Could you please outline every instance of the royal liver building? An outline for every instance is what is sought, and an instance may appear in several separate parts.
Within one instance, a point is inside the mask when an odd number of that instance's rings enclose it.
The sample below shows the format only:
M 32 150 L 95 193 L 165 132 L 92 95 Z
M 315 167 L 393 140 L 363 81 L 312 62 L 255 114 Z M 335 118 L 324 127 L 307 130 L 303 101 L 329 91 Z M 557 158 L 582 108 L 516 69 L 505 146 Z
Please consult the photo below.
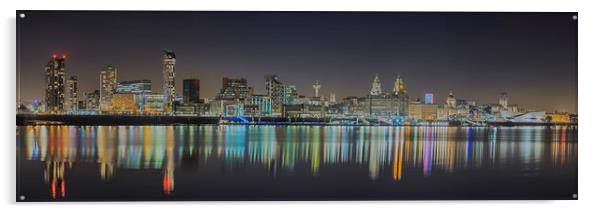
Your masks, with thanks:
M 393 89 L 389 92 L 382 92 L 382 86 L 378 74 L 377 74 L 373 80 L 372 87 L 368 96 L 367 97 L 367 101 L 365 113 L 367 117 L 377 118 L 378 117 L 393 117 L 404 116 L 404 117 L 408 115 L 408 107 L 409 97 L 406 90 L 403 82 L 399 74 L 397 76 L 394 85 Z

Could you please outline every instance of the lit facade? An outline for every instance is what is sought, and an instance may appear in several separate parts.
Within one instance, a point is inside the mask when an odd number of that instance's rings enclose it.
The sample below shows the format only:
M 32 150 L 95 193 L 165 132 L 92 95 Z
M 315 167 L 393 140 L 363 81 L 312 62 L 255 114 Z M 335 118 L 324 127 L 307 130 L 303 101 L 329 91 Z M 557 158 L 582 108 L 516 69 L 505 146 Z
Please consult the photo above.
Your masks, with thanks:
M 135 114 L 138 110 L 138 105 L 136 101 L 136 94 L 132 93 L 114 93 L 112 99 L 112 111 L 113 113 L 122 114 Z
M 507 109 L 508 107 L 508 96 L 506 92 L 504 92 L 500 94 L 499 99 L 498 101 L 500 106 L 504 109 Z
M 71 112 L 76 112 L 79 110 L 78 103 L 78 81 L 77 76 L 70 76 L 68 80 L 67 81 L 67 99 L 66 103 L 65 110 Z
M 288 85 L 281 81 L 279 79 L 277 75 L 268 75 L 264 77 L 265 81 L 267 94 L 272 100 L 272 108 L 275 116 L 279 114 L 282 115 L 282 105 L 286 105 L 291 104 L 295 100 L 298 95 L 297 91 L 296 86 L 292 85 Z
M 218 94 L 215 100 L 238 100 L 243 101 L 248 99 L 253 93 L 253 88 L 248 86 L 246 78 L 228 78 L 224 77 L 222 80 L 222 88 Z
M 408 114 L 408 118 L 418 120 L 438 120 L 439 115 L 438 114 L 438 106 L 433 104 L 429 104 L 418 102 L 410 102 L 409 105 Z
M 165 107 L 164 104 L 164 95 L 160 93 L 151 93 L 149 94 L 145 94 L 143 108 L 144 114 L 152 114 L 150 115 L 162 114 Z
M 152 85 L 150 80 L 133 80 L 131 81 L 123 81 L 118 83 L 115 90 L 116 93 L 129 93 L 140 94 L 151 93 L 152 91 Z
M 163 56 L 163 89 L 164 107 L 166 113 L 171 113 L 173 109 L 173 104 L 176 98 L 175 82 L 176 66 L 176 56 L 173 51 L 165 50 Z
M 425 98 L 424 100 L 425 104 L 434 104 L 434 97 L 433 93 L 427 93 L 425 94 Z
M 546 113 L 545 115 L 545 119 L 547 122 L 558 123 L 567 123 L 571 122 L 571 117 L 569 114 L 563 113 Z
M 117 69 L 113 66 L 109 65 L 103 69 L 100 73 L 100 111 L 105 112 L 110 112 L 112 109 L 112 97 L 115 92 L 117 85 Z
M 55 55 L 53 55 L 51 60 L 47 64 L 45 68 L 46 74 L 46 86 L 45 93 L 46 111 L 49 113 L 61 113 L 64 111 L 65 99 L 65 64 L 66 56 L 59 58 Z
M 456 99 L 454 95 L 452 89 L 451 91 L 450 89 L 449 94 L 446 100 L 446 106 L 449 108 L 456 108 Z
M 392 92 L 387 93 L 383 93 L 381 88 L 382 88 L 377 74 L 374 80 L 369 94 L 367 98 L 367 107 L 366 111 L 368 117 L 379 117 L 402 116 L 408 116 L 408 109 L 409 95 L 408 95 L 403 82 L 400 76 L 398 75 L 395 82 Z M 380 93 L 376 93 L 380 91 Z
M 85 107 L 86 111 L 95 112 L 99 111 L 100 101 L 100 90 L 95 90 L 93 91 L 84 93 L 85 105 Z
M 272 100 L 269 96 L 265 95 L 252 95 L 250 99 L 249 105 L 256 106 L 257 106 L 257 114 L 263 116 L 267 116 L 271 115 L 273 111 L 272 108 Z

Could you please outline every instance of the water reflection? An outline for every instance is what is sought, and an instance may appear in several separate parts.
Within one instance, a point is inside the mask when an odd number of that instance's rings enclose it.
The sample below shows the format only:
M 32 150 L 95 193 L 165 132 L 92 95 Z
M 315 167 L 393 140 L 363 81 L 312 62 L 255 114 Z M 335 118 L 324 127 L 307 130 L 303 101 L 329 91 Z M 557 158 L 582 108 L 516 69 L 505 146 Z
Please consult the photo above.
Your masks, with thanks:
M 372 180 L 387 179 L 403 182 L 407 169 L 419 169 L 424 177 L 452 174 L 456 171 L 486 168 L 502 169 L 511 166 L 520 166 L 523 175 L 537 175 L 542 166 L 561 167 L 577 163 L 577 127 L 499 127 L 495 128 L 477 127 L 350 127 L 330 126 L 326 127 L 308 126 L 24 126 L 19 128 L 18 140 L 20 148 L 20 157 L 28 160 L 45 162 L 44 181 L 50 188 L 50 196 L 54 199 L 66 197 L 66 182 L 70 179 L 64 174 L 77 162 L 97 163 L 99 170 L 97 174 L 102 180 L 110 181 L 112 177 L 119 175 L 119 169 L 144 169 L 159 170 L 163 173 L 162 183 L 163 193 L 169 195 L 175 191 L 176 169 L 183 168 L 198 169 L 201 165 L 218 164 L 237 172 L 234 168 L 259 167 L 265 169 L 265 175 L 275 177 L 282 171 L 292 173 L 305 171 L 318 177 L 322 168 L 339 168 L 354 167 L 365 168 L 364 174 Z

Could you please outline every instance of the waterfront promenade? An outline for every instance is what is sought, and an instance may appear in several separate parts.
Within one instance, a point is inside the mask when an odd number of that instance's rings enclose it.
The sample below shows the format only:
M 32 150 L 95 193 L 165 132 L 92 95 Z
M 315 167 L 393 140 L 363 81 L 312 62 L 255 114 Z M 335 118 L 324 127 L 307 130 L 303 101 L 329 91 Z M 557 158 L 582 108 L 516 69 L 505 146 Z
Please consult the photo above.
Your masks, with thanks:
M 485 122 L 478 124 L 474 124 L 458 121 L 437 121 L 405 122 L 402 124 L 391 124 L 378 119 L 350 119 L 330 118 L 272 117 L 228 117 L 206 116 L 180 116 L 158 115 L 66 115 L 44 114 L 17 114 L 16 119 L 16 125 L 20 126 L 25 125 L 99 125 L 103 126 L 114 125 L 190 125 L 233 124 L 276 125 L 326 125 L 349 126 L 485 126 L 542 126 L 565 125 L 577 125 L 577 123 L 523 123 L 501 122 Z

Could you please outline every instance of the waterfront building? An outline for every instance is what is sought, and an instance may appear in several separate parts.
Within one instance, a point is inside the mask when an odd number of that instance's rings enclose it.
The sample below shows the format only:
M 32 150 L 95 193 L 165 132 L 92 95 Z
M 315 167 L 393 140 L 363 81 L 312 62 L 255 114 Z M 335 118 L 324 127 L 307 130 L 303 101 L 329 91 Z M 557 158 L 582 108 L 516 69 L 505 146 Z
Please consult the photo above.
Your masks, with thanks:
M 44 112 L 45 108 L 44 110 L 45 107 L 41 100 L 38 98 L 34 98 L 31 103 L 31 106 L 29 108 L 33 113 L 37 113 Z
M 288 104 L 283 104 L 283 112 L 284 116 L 289 117 L 324 117 L 325 113 L 325 102 L 322 97 L 313 97 L 299 96 Z
M 85 103 L 85 107 L 86 111 L 92 112 L 96 112 L 99 111 L 100 103 L 100 90 L 95 90 L 91 92 L 85 92 L 84 95 Z
M 433 93 L 426 93 L 425 96 L 425 104 L 433 104 L 434 102 L 434 98 Z
M 403 116 L 408 116 L 408 106 L 409 96 L 405 90 L 405 86 L 399 74 L 397 76 L 392 92 L 388 93 L 383 93 L 381 88 L 382 88 L 377 74 L 374 80 L 369 94 L 367 97 L 367 107 L 366 111 L 368 117 L 380 117 Z
M 449 108 L 456 108 L 456 99 L 453 94 L 453 91 L 451 90 L 450 89 L 449 94 L 446 100 L 446 106 Z
M 342 109 L 346 110 L 342 114 L 349 116 L 355 116 L 359 117 L 361 116 L 365 116 L 366 112 L 367 104 L 367 98 L 365 97 L 348 96 L 348 97 L 343 98 L 343 102 L 342 102 L 345 107 Z
M 78 103 L 78 81 L 77 76 L 70 76 L 68 80 L 67 81 L 67 99 L 65 109 L 68 111 L 72 112 L 76 112 L 79 110 Z
M 333 105 L 337 103 L 336 98 L 336 94 L 334 93 L 330 93 L 329 100 L 329 105 Z
M 283 113 L 285 117 L 299 117 L 303 118 L 312 117 L 316 118 L 320 117 L 324 117 L 325 114 L 324 107 L 320 105 L 302 104 L 292 104 L 288 105 L 284 105 L 282 106 L 283 110 Z
M 169 50 L 164 50 L 163 55 L 163 96 L 164 100 L 163 102 L 165 110 L 163 111 L 166 113 L 171 114 L 173 109 L 173 104 L 176 98 L 175 82 L 176 66 L 176 56 L 174 52 Z
M 200 103 L 200 80 L 198 79 L 184 79 L 183 82 L 183 90 L 182 88 L 183 102 L 186 103 Z
M 518 105 L 516 104 L 510 104 L 509 106 L 508 104 L 507 110 L 508 112 L 512 112 L 516 113 L 521 112 L 521 111 Z
M 499 97 L 498 103 L 499 103 L 500 106 L 501 104 L 502 109 L 506 110 L 508 107 L 508 96 L 506 92 L 502 92 Z
M 109 65 L 101 70 L 100 75 L 100 111 L 105 112 L 110 112 L 112 109 L 112 97 L 115 92 L 117 85 L 117 69 L 113 66 Z
M 408 114 L 408 118 L 416 120 L 438 120 L 439 115 L 438 113 L 439 107 L 436 105 L 432 104 L 428 104 L 416 101 L 414 102 L 410 102 L 409 105 Z
M 291 104 L 296 98 L 298 96 L 296 86 L 292 85 L 288 85 L 281 81 L 279 79 L 277 75 L 268 75 L 264 77 L 266 84 L 266 88 L 267 94 L 272 100 L 272 105 L 273 115 L 277 116 L 282 115 L 282 105 L 286 105 Z
M 148 93 L 150 94 L 146 94 L 143 100 L 144 100 L 144 105 L 143 110 L 144 108 L 144 114 L 148 114 L 153 115 L 162 114 L 165 107 L 164 104 L 164 95 L 161 93 Z
M 65 97 L 65 61 L 67 57 L 63 56 L 59 58 L 55 55 L 53 55 L 51 60 L 47 64 L 45 68 L 46 74 L 45 103 L 46 101 L 46 112 L 51 113 L 61 113 L 64 111 Z
M 146 95 L 152 93 L 152 85 L 150 80 L 133 80 L 131 81 L 123 81 L 118 83 L 116 89 L 116 93 L 127 94 L 131 93 L 135 95 L 135 100 L 137 112 L 142 113 L 144 112 L 144 99 Z
M 333 103 L 335 104 L 329 103 L 329 105 L 324 107 L 326 108 L 324 109 L 326 116 L 327 117 L 342 117 L 347 114 L 348 110 L 348 105 L 347 105 L 343 103 Z
M 202 110 L 202 106 L 204 105 L 200 103 L 182 102 L 178 102 L 174 104 L 174 111 L 176 115 L 199 115 L 203 113 Z
M 456 104 L 455 108 L 458 108 L 469 109 L 476 106 L 476 102 L 474 101 L 470 101 L 462 99 L 456 99 Z
M 116 93 L 125 93 L 144 94 L 151 93 L 152 91 L 152 85 L 151 80 L 132 80 L 130 81 L 123 81 L 118 83 L 115 90 Z
M 224 77 L 222 80 L 222 88 L 216 97 L 216 100 L 237 100 L 244 101 L 248 99 L 253 93 L 253 87 L 248 86 L 246 78 L 228 78 Z
M 544 122 L 545 118 L 545 112 L 538 112 L 516 113 L 512 113 L 505 111 L 501 111 L 499 115 L 500 115 L 500 117 L 498 121 L 506 122 L 523 123 L 539 123 Z
M 244 103 L 238 99 L 233 99 L 229 100 L 214 100 L 210 101 L 210 114 L 214 116 L 241 116 L 245 114 L 245 112 Z
M 571 115 L 567 113 L 545 113 L 545 118 L 546 122 L 557 123 L 567 123 L 571 122 Z
M 138 110 L 138 105 L 136 99 L 136 94 L 132 93 L 115 93 L 112 97 L 112 113 L 121 114 L 135 114 Z
M 255 114 L 262 116 L 269 116 L 273 113 L 273 109 L 272 100 L 268 95 L 263 95 L 255 94 L 251 96 L 249 103 L 250 106 L 256 106 L 257 108 Z
M 79 100 L 77 105 L 78 107 L 78 111 L 86 111 L 86 101 L 84 100 Z

